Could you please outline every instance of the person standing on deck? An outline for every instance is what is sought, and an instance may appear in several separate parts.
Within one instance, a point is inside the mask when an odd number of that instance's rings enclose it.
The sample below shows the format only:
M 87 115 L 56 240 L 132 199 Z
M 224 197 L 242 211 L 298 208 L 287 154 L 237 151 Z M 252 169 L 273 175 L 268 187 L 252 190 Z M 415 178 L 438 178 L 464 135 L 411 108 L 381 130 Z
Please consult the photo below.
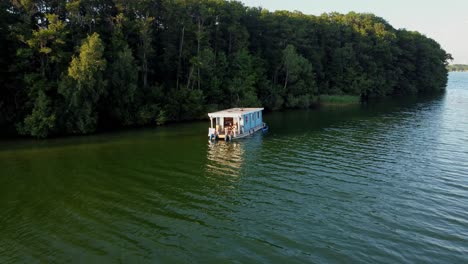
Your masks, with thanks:
M 237 129 L 238 127 L 237 122 L 235 122 L 233 128 L 233 135 L 236 136 L 237 136 L 237 131 L 238 133 Z

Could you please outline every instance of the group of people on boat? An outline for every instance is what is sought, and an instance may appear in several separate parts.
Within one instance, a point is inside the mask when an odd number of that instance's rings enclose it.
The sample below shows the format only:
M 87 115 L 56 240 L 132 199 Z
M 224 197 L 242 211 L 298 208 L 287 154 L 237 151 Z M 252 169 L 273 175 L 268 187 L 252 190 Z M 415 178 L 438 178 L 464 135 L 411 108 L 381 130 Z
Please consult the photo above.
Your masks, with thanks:
M 210 113 L 208 113 L 211 126 L 209 127 L 208 136 L 211 138 L 218 139 L 219 138 L 227 140 L 242 138 L 261 130 L 265 131 L 269 128 L 263 123 L 262 114 L 263 108 L 232 108 Z
M 236 136 L 238 133 L 238 126 L 237 122 L 234 122 L 234 124 L 230 123 L 228 123 L 228 124 L 225 128 L 225 135 L 232 135 Z

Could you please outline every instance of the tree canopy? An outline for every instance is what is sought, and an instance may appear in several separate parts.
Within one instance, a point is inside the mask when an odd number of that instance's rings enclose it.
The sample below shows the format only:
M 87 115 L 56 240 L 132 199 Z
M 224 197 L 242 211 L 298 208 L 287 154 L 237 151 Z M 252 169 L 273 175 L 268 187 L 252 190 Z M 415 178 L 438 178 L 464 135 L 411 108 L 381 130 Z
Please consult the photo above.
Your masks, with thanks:
M 319 101 L 321 96 L 355 95 L 365 100 L 383 96 L 403 96 L 444 91 L 447 80 L 447 66 L 451 56 L 444 51 L 437 42 L 417 32 L 395 29 L 385 20 L 372 14 L 350 13 L 346 14 L 332 13 L 315 16 L 294 12 L 281 11 L 271 12 L 262 8 L 248 7 L 237 1 L 209 0 L 137 0 L 133 1 L 111 0 L 14 0 L 0 2 L 0 127 L 4 131 L 37 137 L 46 137 L 54 135 L 91 133 L 101 128 L 158 124 L 175 121 L 203 118 L 206 112 L 229 107 L 263 106 L 269 110 L 289 108 L 307 108 Z
M 468 65 L 464 64 L 451 64 L 453 65 L 448 65 L 447 68 L 449 71 L 457 71 L 461 72 L 468 71 Z

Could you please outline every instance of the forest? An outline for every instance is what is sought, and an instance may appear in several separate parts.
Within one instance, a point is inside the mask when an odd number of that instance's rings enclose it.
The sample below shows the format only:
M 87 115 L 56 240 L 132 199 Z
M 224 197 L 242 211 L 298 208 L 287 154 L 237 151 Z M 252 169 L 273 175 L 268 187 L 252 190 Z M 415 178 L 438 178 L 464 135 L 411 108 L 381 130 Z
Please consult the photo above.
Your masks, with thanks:
M 394 28 L 382 18 L 368 13 L 329 13 L 316 16 L 296 12 L 278 11 L 274 12 L 233 1 L 211 0 L 2 0 L 0 10 L 0 130 L 3 135 L 21 135 L 41 138 L 72 134 L 84 134 L 132 126 L 161 125 L 165 123 L 206 118 L 207 112 L 230 107 L 262 106 L 271 111 L 292 108 L 308 108 L 328 97 L 353 96 L 365 101 L 384 96 L 410 96 L 444 91 L 447 81 L 447 67 L 451 57 L 437 42 L 417 32 Z
M 452 64 L 447 66 L 448 71 L 463 72 L 464 72 L 468 71 L 468 65 L 464 64 Z

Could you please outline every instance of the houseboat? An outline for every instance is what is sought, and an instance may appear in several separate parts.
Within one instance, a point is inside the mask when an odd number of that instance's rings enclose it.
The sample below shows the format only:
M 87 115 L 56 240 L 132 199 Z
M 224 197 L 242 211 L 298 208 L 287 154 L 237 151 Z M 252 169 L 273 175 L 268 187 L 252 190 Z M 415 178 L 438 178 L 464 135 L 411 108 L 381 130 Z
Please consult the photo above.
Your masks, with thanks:
M 262 112 L 265 108 L 232 108 L 208 114 L 211 124 L 208 135 L 210 140 L 221 139 L 228 141 L 245 137 L 259 131 L 264 131 L 268 130 L 268 126 L 263 121 Z

